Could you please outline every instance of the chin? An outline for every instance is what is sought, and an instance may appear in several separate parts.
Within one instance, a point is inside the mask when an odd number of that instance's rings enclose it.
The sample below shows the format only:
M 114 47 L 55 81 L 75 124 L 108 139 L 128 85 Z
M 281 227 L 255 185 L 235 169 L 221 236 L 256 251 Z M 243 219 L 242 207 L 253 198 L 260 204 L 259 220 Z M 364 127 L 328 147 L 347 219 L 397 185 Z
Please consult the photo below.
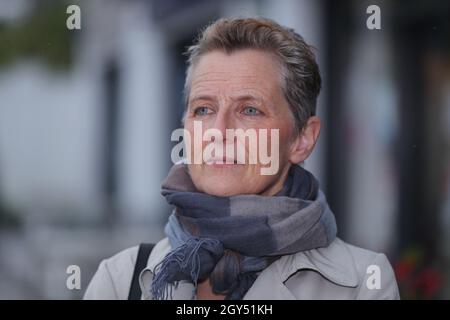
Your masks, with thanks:
M 227 197 L 245 194 L 258 194 L 259 187 L 261 187 L 261 182 L 256 179 L 252 178 L 252 171 L 249 172 L 248 167 L 238 165 L 233 166 L 206 166 L 202 167 L 202 170 L 191 171 L 191 176 L 195 185 L 199 191 L 215 196 L 223 197 Z
M 215 182 L 211 182 L 205 183 L 206 187 L 202 188 L 204 193 L 206 193 L 215 196 L 223 197 L 227 197 L 245 193 L 244 192 L 244 190 L 240 190 L 238 186 L 232 185 L 228 185 L 222 181 L 222 183 L 214 181 Z

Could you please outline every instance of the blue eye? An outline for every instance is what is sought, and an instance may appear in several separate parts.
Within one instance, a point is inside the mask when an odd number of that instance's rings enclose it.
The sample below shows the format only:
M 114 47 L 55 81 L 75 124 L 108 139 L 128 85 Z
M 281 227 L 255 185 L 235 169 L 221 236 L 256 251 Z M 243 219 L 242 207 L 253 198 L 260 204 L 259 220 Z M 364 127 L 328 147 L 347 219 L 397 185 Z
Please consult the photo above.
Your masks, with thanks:
M 248 106 L 250 107 L 245 107 L 243 111 L 244 114 L 247 115 L 252 116 L 261 114 L 261 112 L 257 109 L 254 107 Z
M 210 109 L 207 107 L 199 107 L 194 110 L 194 114 L 197 116 L 203 116 L 209 114 Z

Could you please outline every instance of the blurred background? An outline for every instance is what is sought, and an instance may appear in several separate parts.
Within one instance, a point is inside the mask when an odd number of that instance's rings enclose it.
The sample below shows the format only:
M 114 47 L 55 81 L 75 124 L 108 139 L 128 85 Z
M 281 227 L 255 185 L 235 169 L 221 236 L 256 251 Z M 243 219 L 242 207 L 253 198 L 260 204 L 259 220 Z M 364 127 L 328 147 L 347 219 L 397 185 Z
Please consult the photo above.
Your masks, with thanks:
M 339 236 L 350 243 L 387 254 L 395 269 L 403 299 L 450 299 L 450 5 L 449 1 L 273 0 L 216 1 L 200 0 L 79 0 L 61 1 L 39 0 L 0 0 L 0 299 L 79 299 L 101 260 L 140 242 L 155 242 L 163 237 L 163 227 L 170 210 L 160 195 L 160 184 L 171 165 L 170 152 L 175 143 L 170 141 L 171 131 L 180 126 L 185 65 L 184 51 L 202 26 L 222 16 L 266 16 L 294 29 L 315 47 L 324 82 L 318 108 L 324 126 L 314 154 L 306 161 L 306 167 L 316 174 L 337 217 Z M 75 264 L 81 267 L 81 290 L 68 290 L 66 286 L 66 267 Z M 381 30 L 368 30 L 366 8 L 374 3 L 381 8 Z M 81 30 L 68 30 L 66 9 L 72 3 L 81 8 Z

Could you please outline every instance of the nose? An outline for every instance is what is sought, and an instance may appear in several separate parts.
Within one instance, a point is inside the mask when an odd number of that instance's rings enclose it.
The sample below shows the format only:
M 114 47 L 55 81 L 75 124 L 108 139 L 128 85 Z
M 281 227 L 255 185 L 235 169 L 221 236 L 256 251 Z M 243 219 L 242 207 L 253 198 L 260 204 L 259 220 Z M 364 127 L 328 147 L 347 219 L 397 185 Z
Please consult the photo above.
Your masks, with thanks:
M 226 139 L 226 129 L 233 129 L 234 127 L 234 122 L 230 113 L 223 110 L 219 110 L 219 112 L 217 113 L 213 123 L 212 122 L 212 127 L 220 131 L 222 135 L 223 139 L 224 143 Z

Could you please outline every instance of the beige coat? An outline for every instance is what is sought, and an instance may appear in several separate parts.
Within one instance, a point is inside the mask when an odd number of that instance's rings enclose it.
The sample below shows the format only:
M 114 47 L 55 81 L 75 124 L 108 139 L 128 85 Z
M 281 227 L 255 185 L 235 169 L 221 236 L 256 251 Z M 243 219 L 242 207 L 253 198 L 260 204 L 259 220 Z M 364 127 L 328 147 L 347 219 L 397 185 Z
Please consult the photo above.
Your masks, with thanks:
M 279 299 L 283 300 L 300 299 L 400 299 L 395 277 L 392 268 L 385 255 L 362 249 L 348 244 L 337 238 L 328 247 L 306 251 L 282 257 L 273 263 L 259 274 L 255 282 L 243 299 Z M 127 299 L 138 250 L 137 246 L 125 250 L 108 259 L 103 260 L 85 292 L 84 299 Z M 140 283 L 143 294 L 141 299 L 151 299 L 150 288 L 154 268 L 165 256 L 171 250 L 169 242 L 166 237 L 156 245 L 149 258 L 147 266 L 140 275 Z M 186 281 L 181 281 L 177 288 L 173 288 L 173 299 L 190 299 L 194 285 Z

